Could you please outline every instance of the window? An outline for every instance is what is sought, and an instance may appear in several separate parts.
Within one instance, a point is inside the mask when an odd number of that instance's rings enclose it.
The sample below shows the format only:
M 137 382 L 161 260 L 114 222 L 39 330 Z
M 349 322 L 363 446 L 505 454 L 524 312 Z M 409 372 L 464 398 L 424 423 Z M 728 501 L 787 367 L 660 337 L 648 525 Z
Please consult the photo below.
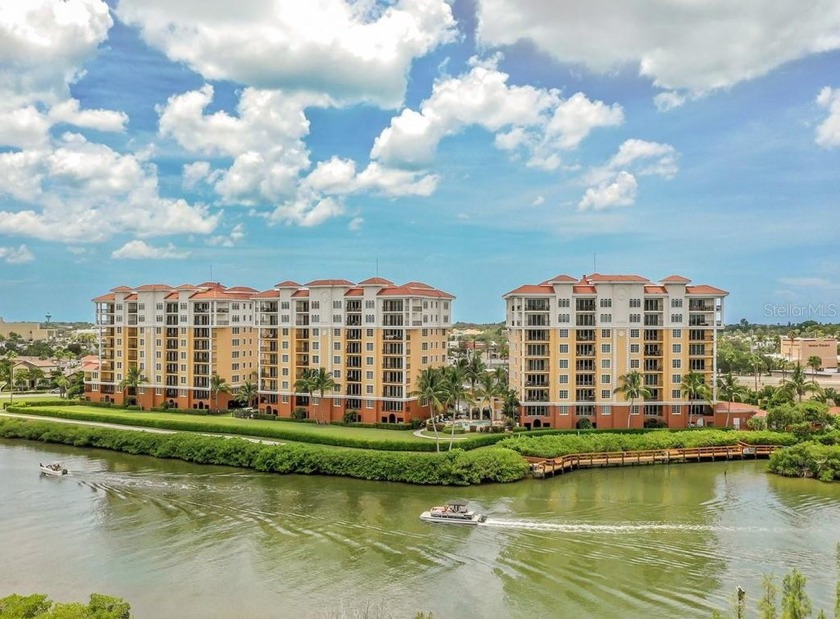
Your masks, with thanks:
M 333 343 L 333 350 L 338 351 L 342 350 L 341 349 L 341 342 L 337 342 L 339 341 Z
M 600 317 L 600 321 L 603 323 L 607 322 L 611 322 L 611 314 L 601 314 Z
M 631 415 L 639 415 L 639 405 L 637 404 L 635 404 L 631 406 L 631 412 L 630 410 Z
M 562 308 L 566 308 L 570 307 L 570 299 L 566 298 L 562 298 L 558 299 L 558 307 Z
M 612 304 L 611 303 L 611 298 L 604 298 L 600 299 L 600 307 L 603 308 L 611 308 Z
M 601 399 L 608 400 L 610 399 L 611 395 L 611 391 L 608 389 L 604 390 L 601 390 Z
M 374 392 L 374 386 L 372 385 L 366 385 L 366 394 L 372 395 Z
M 558 398 L 562 400 L 565 400 L 569 398 L 569 394 L 568 390 L 559 390 L 558 393 Z M 567 412 L 564 414 L 568 414 L 568 407 L 566 406 L 560 406 L 561 409 L 565 408 Z
M 632 323 L 640 323 L 641 321 L 641 315 L 639 314 L 630 314 L 629 317 L 629 322 Z M 633 330 L 636 331 L 638 334 L 638 330 Z
M 341 377 L 341 370 L 337 369 L 333 370 L 333 377 L 336 379 L 340 379 Z
M 313 328 L 312 331 L 312 337 L 318 337 L 320 336 L 319 329 L 317 328 Z
M 630 350 L 631 354 L 638 354 L 640 351 L 640 345 L 638 344 L 631 344 L 630 346 Z
M 602 359 L 601 364 L 601 368 L 604 369 L 610 369 L 611 365 L 611 359 Z
M 599 381 L 603 384 L 610 384 L 611 382 L 611 375 L 609 374 L 602 374 L 601 377 L 601 381 Z
M 374 330 L 372 329 L 366 329 L 366 335 L 369 339 L 370 338 L 374 336 Z
M 601 352 L 604 353 L 610 353 L 611 349 L 611 345 L 609 344 L 602 344 L 601 347 Z
M 373 409 L 374 407 L 374 401 L 372 400 L 367 400 L 365 401 L 366 409 Z
M 679 399 L 681 396 L 681 390 L 677 389 L 673 389 L 672 392 L 672 398 L 675 399 Z
M 315 341 L 311 343 L 312 350 L 319 350 L 319 343 L 318 341 Z
M 562 374 L 558 376 L 558 380 L 559 384 L 568 384 L 569 382 L 569 376 L 565 374 Z
M 375 306 L 375 301 L 373 300 L 366 300 L 365 303 L 365 308 L 368 309 L 373 309 Z
M 610 338 L 611 336 L 611 330 L 609 329 L 602 329 L 601 332 L 601 337 L 604 338 Z
M 568 338 L 569 336 L 569 330 L 567 329 L 560 329 L 558 334 L 559 338 Z
M 288 349 L 290 345 L 289 341 L 287 340 L 283 340 L 281 344 L 281 348 L 284 349 Z
M 570 315 L 568 314 L 558 314 L 558 322 L 561 323 L 566 323 L 570 322 Z
M 559 362 L 559 368 L 562 369 L 568 369 L 569 365 L 569 360 L 567 359 L 560 359 Z
M 569 345 L 567 344 L 560 344 L 559 347 L 559 353 L 562 354 L 568 354 L 569 350 Z
M 370 366 L 374 364 L 374 359 L 372 356 L 368 356 L 367 358 L 366 356 L 366 365 Z
M 638 329 L 631 329 L 630 332 L 630 337 L 633 338 L 639 338 L 640 336 L 640 330 Z
M 640 308 L 641 306 L 641 299 L 637 298 L 631 298 L 629 301 L 629 307 L 632 308 Z
M 336 355 L 334 356 L 333 357 L 333 364 L 336 365 L 340 365 L 341 363 L 341 357 Z
M 342 304 L 341 300 L 334 300 L 333 303 L 333 309 L 341 309 L 342 305 Z
M 681 314 L 672 314 L 671 317 L 671 322 L 676 323 L 681 323 L 683 320 L 683 315 Z
M 367 371 L 366 374 L 366 379 L 369 380 L 373 380 L 374 378 L 374 372 L 372 371 Z
M 332 318 L 333 322 L 336 323 L 340 323 L 341 321 L 341 315 L 339 314 L 334 314 Z
M 672 362 L 672 368 L 675 369 L 680 369 L 681 367 L 681 360 L 679 359 L 673 359 Z
M 682 375 L 678 374 L 673 374 L 672 377 L 672 384 L 681 384 Z
M 673 344 L 672 347 L 672 352 L 676 354 L 681 353 L 681 344 Z
M 373 342 L 367 342 L 366 345 L 366 351 L 371 352 L 374 350 L 374 346 Z
M 320 359 L 318 355 L 313 355 L 312 358 L 312 363 L 317 365 L 318 364 L 320 363 Z
M 682 308 L 683 306 L 683 300 L 680 298 L 672 298 L 671 301 L 671 307 L 674 308 Z
M 319 301 L 311 301 L 311 309 L 319 309 L 320 306 Z
M 681 337 L 681 329 L 674 329 L 672 332 L 672 337 L 676 339 L 682 338 Z
M 334 337 L 340 337 L 341 335 L 341 329 L 339 328 L 335 328 L 334 327 L 333 332 Z
M 289 355 L 287 354 L 283 354 L 281 357 L 281 361 L 284 363 L 288 363 L 289 359 Z
M 632 359 L 630 362 L 630 368 L 633 369 L 639 369 L 640 365 L 639 360 L 637 359 Z
M 681 407 L 678 405 L 672 405 L 671 408 L 671 414 L 674 415 L 680 415 L 681 413 Z

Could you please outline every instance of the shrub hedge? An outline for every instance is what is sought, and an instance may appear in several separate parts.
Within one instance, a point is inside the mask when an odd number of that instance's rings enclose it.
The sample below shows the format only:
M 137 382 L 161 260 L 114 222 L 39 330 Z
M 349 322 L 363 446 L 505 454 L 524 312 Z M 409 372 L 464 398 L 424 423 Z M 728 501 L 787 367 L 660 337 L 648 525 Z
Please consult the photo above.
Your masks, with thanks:
M 809 441 L 794 446 L 787 449 L 774 451 L 770 458 L 769 469 L 776 474 L 791 477 L 811 477 L 827 482 L 840 480 L 840 446 L 836 444 L 826 445 Z
M 90 421 L 201 433 L 235 434 L 343 447 L 389 451 L 406 451 L 429 452 L 436 451 L 434 441 L 422 439 L 414 441 L 393 441 L 385 439 L 372 440 L 359 438 L 316 434 L 296 431 L 285 424 L 279 424 L 273 427 L 242 425 L 221 427 L 213 423 L 187 422 L 176 419 L 161 420 L 148 418 L 139 412 L 129 420 L 122 416 L 112 415 L 104 411 L 100 413 L 86 413 L 81 416 L 70 411 L 39 407 L 35 410 L 13 406 L 8 408 L 9 412 L 14 412 L 66 419 L 79 419 Z
M 511 449 L 525 456 L 553 458 L 575 453 L 631 451 L 636 450 L 733 445 L 740 441 L 753 444 L 793 445 L 797 440 L 792 434 L 772 432 L 738 432 L 718 430 L 692 430 L 681 432 L 659 431 L 650 431 L 643 433 L 616 433 L 601 431 L 588 432 L 579 434 L 561 434 L 537 436 L 526 436 L 521 434 L 499 441 L 498 446 Z
M 439 453 L 402 453 L 367 450 L 327 449 L 304 445 L 265 445 L 237 438 L 210 437 L 192 433 L 162 434 L 92 427 L 86 427 L 16 419 L 0 419 L 0 437 L 15 438 L 106 449 L 128 453 L 178 459 L 190 462 L 241 467 L 267 472 L 346 476 L 361 479 L 432 485 L 462 485 L 516 481 L 525 477 L 529 466 L 515 451 L 500 448 L 470 453 L 461 450 Z

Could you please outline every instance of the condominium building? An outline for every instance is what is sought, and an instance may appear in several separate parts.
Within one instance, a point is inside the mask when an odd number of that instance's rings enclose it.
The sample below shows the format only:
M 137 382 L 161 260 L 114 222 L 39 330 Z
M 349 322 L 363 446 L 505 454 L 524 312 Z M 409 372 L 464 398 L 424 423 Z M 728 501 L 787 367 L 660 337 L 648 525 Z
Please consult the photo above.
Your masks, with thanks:
M 99 331 L 98 365 L 93 365 L 86 374 L 86 397 L 93 401 L 123 403 L 130 399 L 144 408 L 166 405 L 182 409 L 201 409 L 219 406 L 226 407 L 230 398 L 243 383 L 256 380 L 258 363 L 258 333 L 255 327 L 255 289 L 246 287 L 226 287 L 213 281 L 197 285 L 184 285 L 173 287 L 163 284 L 142 285 L 136 288 L 121 286 L 93 300 L 96 307 L 96 325 Z M 123 385 L 130 368 L 136 368 L 143 377 L 130 398 L 130 388 Z M 230 388 L 230 392 L 211 393 L 211 378 L 214 374 L 223 377 Z
M 522 423 L 527 427 L 576 428 L 586 419 L 596 428 L 642 427 L 646 418 L 654 418 L 672 427 L 687 427 L 690 415 L 696 423 L 711 423 L 714 417 L 708 402 L 690 401 L 681 386 L 683 377 L 690 372 L 701 374 L 715 401 L 716 344 L 718 330 L 723 326 L 723 302 L 728 292 L 706 285 L 691 285 L 691 280 L 674 274 L 656 283 L 637 275 L 607 275 L 596 273 L 577 278 L 563 274 L 535 285 L 523 285 L 505 294 L 510 360 L 510 386 L 517 391 L 521 406 Z M 631 403 L 616 391 L 621 377 L 638 370 L 651 397 Z
M 94 401 L 124 403 L 130 396 L 124 382 L 131 367 L 137 367 L 143 378 L 131 399 L 144 408 L 166 405 L 181 409 L 225 408 L 246 381 L 257 385 L 260 412 L 288 417 L 301 408 L 306 416 L 325 421 L 343 420 L 347 411 L 362 422 L 405 422 L 430 415 L 412 395 L 421 370 L 445 364 L 453 296 L 417 281 L 399 286 L 383 278 L 372 278 L 356 284 L 346 280 L 318 280 L 302 285 L 288 280 L 263 293 L 248 287 L 226 287 L 214 282 L 173 287 L 161 284 L 116 288 L 94 300 L 99 338 L 98 362 L 86 366 L 86 397 Z M 324 368 L 336 385 L 325 394 L 296 391 L 296 382 L 309 371 Z M 224 378 L 231 392 L 212 393 L 211 380 L 214 375 Z
M 410 282 L 400 286 L 381 278 L 371 278 L 355 284 L 346 280 L 316 280 L 303 285 L 290 281 L 280 282 L 272 290 L 257 295 L 259 340 L 260 411 L 289 417 L 297 408 L 304 408 L 310 417 L 322 420 L 340 420 L 350 411 L 361 422 L 403 422 L 429 416 L 428 407 L 421 408 L 417 398 L 412 396 L 419 373 L 425 368 L 445 365 L 453 296 L 420 282 Z M 295 382 L 308 370 L 322 368 L 331 374 L 336 385 L 331 393 L 296 393 Z

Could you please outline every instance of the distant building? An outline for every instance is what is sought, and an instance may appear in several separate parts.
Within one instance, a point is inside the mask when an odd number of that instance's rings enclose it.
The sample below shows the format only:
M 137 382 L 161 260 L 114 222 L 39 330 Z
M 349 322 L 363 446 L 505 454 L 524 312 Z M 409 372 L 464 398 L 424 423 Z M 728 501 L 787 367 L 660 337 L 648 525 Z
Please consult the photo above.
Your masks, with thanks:
M 49 337 L 49 331 L 41 327 L 41 324 L 37 322 L 6 322 L 0 316 L 0 333 L 4 338 L 8 338 L 13 333 L 17 333 L 25 342 L 47 340 Z
M 821 365 L 819 369 L 836 372 L 838 368 L 837 353 L 837 340 L 833 338 L 797 338 L 793 339 L 781 337 L 781 357 L 793 363 L 800 363 L 803 367 L 807 365 L 808 359 L 813 356 L 821 358 Z
M 506 302 L 506 324 L 509 335 L 509 385 L 518 392 L 523 424 L 528 427 L 574 428 L 589 423 L 598 428 L 640 428 L 649 417 L 670 427 L 687 427 L 691 415 L 697 424 L 715 424 L 714 412 L 705 402 L 690 402 L 681 388 L 683 377 L 690 372 L 700 374 L 714 397 L 717 331 L 723 326 L 723 301 L 728 292 L 708 285 L 692 285 L 689 279 L 674 275 L 655 283 L 637 275 L 607 275 L 596 273 L 576 278 L 564 274 L 535 285 L 523 285 L 504 295 Z M 651 396 L 644 401 L 636 400 L 631 410 L 630 402 L 614 390 L 621 385 L 620 377 L 638 370 Z

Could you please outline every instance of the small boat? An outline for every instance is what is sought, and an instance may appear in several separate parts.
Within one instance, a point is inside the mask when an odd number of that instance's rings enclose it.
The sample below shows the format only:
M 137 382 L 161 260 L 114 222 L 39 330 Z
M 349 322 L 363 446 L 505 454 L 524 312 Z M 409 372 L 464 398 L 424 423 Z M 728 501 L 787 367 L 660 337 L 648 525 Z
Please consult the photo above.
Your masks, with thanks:
M 420 519 L 426 522 L 431 522 L 449 524 L 457 524 L 478 525 L 486 520 L 486 516 L 467 509 L 467 503 L 459 500 L 448 501 L 444 506 L 437 506 L 433 507 L 428 511 L 421 513 Z
M 68 470 L 64 468 L 62 464 L 58 463 L 47 464 L 39 463 L 39 467 L 42 473 L 49 475 L 56 476 L 60 476 L 68 474 Z

